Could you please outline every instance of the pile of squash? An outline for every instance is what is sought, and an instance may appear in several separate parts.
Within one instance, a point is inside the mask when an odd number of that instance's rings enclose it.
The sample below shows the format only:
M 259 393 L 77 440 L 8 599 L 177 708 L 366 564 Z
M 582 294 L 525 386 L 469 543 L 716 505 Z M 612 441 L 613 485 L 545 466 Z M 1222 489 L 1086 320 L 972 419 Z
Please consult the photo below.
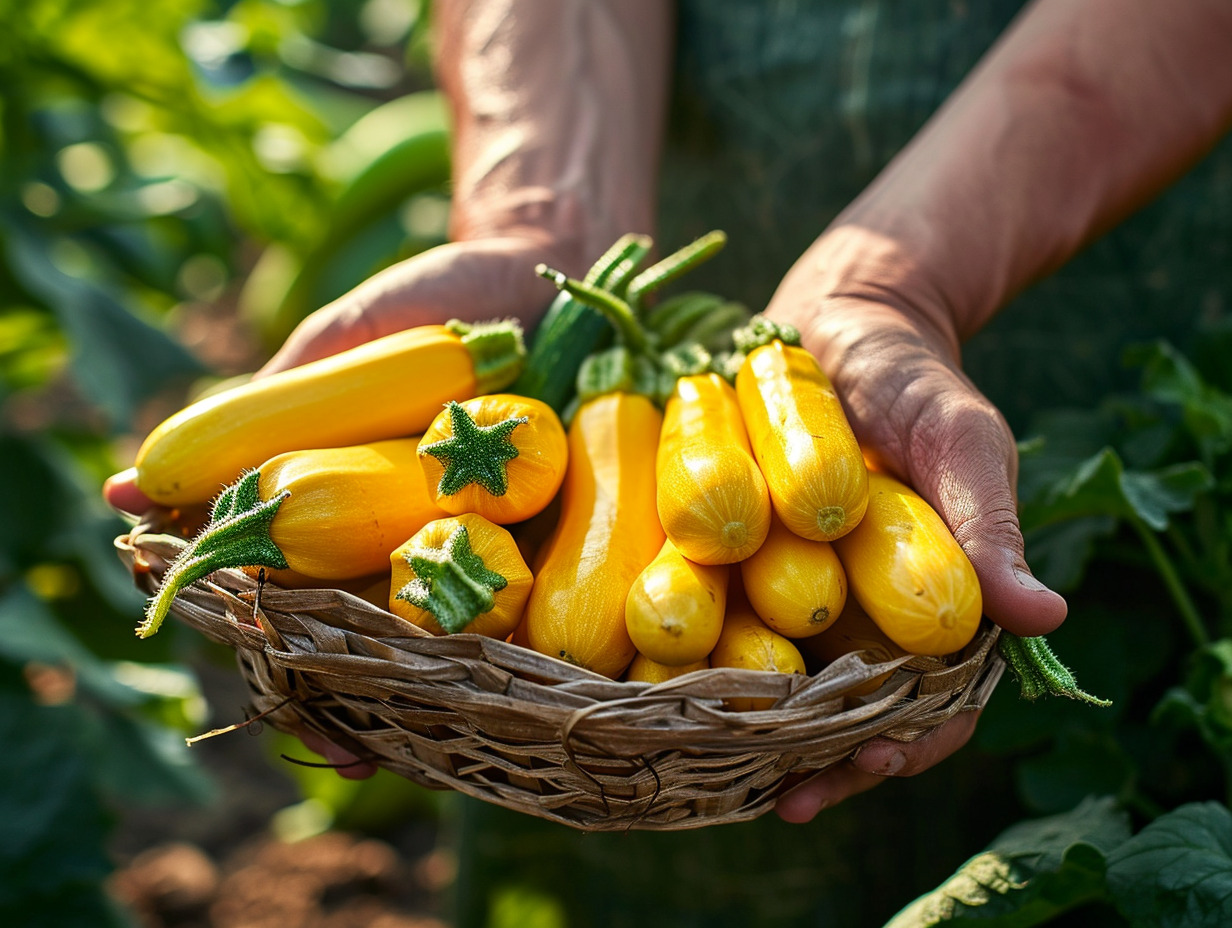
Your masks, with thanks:
M 614 678 L 658 681 L 709 665 L 804 673 L 804 650 L 827 659 L 860 648 L 884 657 L 956 653 L 974 637 L 983 611 L 974 568 L 939 516 L 910 487 L 868 465 L 830 382 L 794 331 L 706 293 L 685 293 L 645 309 L 646 297 L 722 248 L 723 234 L 713 233 L 641 271 L 650 241 L 626 235 L 580 280 L 538 267 L 560 292 L 527 353 L 516 321 L 417 327 L 293 369 L 235 386 L 189 405 L 154 430 L 137 453 L 136 486 L 160 506 L 181 507 L 212 501 L 208 523 L 165 572 L 137 634 L 155 633 L 178 590 L 222 567 L 240 567 L 287 586 L 374 586 L 387 609 L 433 634 L 475 633 L 501 638 Z

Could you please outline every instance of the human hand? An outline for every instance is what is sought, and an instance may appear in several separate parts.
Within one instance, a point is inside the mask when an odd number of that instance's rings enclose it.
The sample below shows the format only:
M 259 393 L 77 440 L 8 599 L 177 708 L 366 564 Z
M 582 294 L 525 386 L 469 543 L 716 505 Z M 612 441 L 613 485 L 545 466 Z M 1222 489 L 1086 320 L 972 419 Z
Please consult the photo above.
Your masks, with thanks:
M 1016 510 L 1017 454 L 1015 440 L 1004 418 L 960 370 L 958 330 L 933 290 L 902 285 L 902 281 L 919 279 L 901 274 L 901 254 L 863 230 L 847 228 L 819 239 L 786 276 L 767 309 L 767 316 L 796 326 L 841 396 L 856 437 L 879 465 L 907 482 L 937 510 L 964 549 L 979 576 L 985 615 L 1006 630 L 1025 637 L 1047 634 L 1066 618 L 1065 600 L 1035 579 L 1027 565 Z M 891 777 L 918 774 L 960 748 L 973 732 L 978 712 L 964 712 L 927 736 L 907 745 L 876 738 L 850 759 L 786 793 L 775 809 L 790 822 L 808 821 L 822 809 Z

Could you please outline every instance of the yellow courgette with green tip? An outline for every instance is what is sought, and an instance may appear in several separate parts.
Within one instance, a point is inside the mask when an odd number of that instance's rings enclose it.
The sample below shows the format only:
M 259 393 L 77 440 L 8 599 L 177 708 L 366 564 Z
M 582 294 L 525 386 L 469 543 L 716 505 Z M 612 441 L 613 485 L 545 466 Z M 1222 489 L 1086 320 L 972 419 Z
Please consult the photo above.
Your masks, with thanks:
M 502 388 L 519 375 L 525 354 L 520 328 L 513 320 L 471 325 L 455 322 L 417 327 L 379 338 L 346 351 L 236 386 L 193 403 L 156 427 L 141 445 L 136 458 L 136 486 L 153 501 L 169 507 L 207 502 L 239 477 L 242 472 L 286 451 L 351 445 L 422 434 L 447 400 L 461 400 Z

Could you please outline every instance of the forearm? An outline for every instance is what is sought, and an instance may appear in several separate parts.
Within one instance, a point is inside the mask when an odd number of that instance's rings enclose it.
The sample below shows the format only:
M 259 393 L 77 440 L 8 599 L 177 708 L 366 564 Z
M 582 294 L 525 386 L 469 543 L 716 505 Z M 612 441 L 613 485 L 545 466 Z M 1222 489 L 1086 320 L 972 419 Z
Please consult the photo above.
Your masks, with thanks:
M 661 0 L 541 0 L 521 4 L 508 0 L 438 0 L 436 14 L 439 81 L 450 102 L 453 118 L 454 199 L 451 234 L 455 240 L 510 234 L 545 235 L 578 248 L 582 261 L 594 258 L 623 232 L 652 232 L 659 149 L 667 97 L 672 5 Z
M 1068 260 L 1078 250 L 1160 192 L 1200 158 L 1232 124 L 1232 7 L 1219 0 L 1164 5 L 1148 0 L 1041 0 L 1030 7 L 918 136 L 829 229 L 810 256 L 815 294 L 845 294 L 911 302 L 911 309 L 928 317 L 951 349 L 982 326 L 1015 293 Z

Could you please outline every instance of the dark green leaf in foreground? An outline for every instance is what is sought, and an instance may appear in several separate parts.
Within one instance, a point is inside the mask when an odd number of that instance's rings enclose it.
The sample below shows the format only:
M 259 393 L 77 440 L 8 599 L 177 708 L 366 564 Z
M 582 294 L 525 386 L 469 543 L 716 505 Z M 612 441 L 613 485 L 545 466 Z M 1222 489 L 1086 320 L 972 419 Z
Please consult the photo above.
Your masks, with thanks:
M 1131 835 L 1127 816 L 1111 798 L 1088 798 L 1068 813 L 1013 825 L 994 840 L 987 850 L 967 861 L 952 877 L 936 889 L 915 900 L 888 922 L 885 928 L 923 928 L 943 924 L 977 924 L 984 928 L 1024 928 L 1045 923 L 1061 913 L 1104 897 L 1105 862 L 1109 854 Z
M 1158 818 L 1108 855 L 1107 886 L 1116 906 L 1132 925 L 1154 928 L 1207 928 L 1232 924 L 1232 812 L 1218 802 L 1186 804 Z

